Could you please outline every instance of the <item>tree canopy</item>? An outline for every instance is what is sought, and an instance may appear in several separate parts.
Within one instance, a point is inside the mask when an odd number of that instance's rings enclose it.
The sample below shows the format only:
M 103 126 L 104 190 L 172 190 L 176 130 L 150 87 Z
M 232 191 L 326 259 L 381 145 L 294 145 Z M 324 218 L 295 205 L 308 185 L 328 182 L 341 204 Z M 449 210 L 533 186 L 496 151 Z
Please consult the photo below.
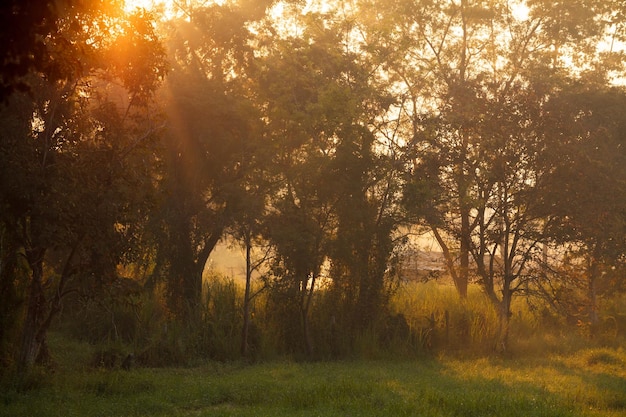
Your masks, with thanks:
M 96 298 L 128 283 L 137 291 L 162 297 L 167 319 L 189 326 L 207 319 L 206 263 L 216 246 L 230 234 L 248 248 L 242 352 L 246 352 L 250 312 L 251 248 L 254 243 L 267 249 L 260 288 L 267 292 L 268 322 L 273 320 L 284 351 L 314 357 L 320 333 L 344 335 L 348 350 L 362 335 L 389 325 L 389 298 L 401 277 L 396 266 L 415 226 L 429 231 L 460 297 L 467 298 L 469 285 L 476 282 L 498 313 L 500 329 L 496 345 L 506 348 L 512 299 L 542 293 L 555 306 L 556 287 L 575 285 L 558 277 L 572 265 L 586 265 L 577 285 L 585 287 L 590 320 L 596 323 L 598 284 L 619 288 L 618 272 L 625 259 L 624 134 L 626 128 L 624 78 L 625 7 L 622 1 L 467 0 L 245 1 L 175 3 L 172 15 L 143 9 L 126 12 L 121 1 L 13 1 L 0 9 L 2 64 L 0 68 L 0 285 L 0 353 L 5 359 L 13 343 L 19 367 L 27 368 L 46 357 L 46 335 L 69 293 Z M 322 312 L 312 306 L 325 297 L 332 301 Z

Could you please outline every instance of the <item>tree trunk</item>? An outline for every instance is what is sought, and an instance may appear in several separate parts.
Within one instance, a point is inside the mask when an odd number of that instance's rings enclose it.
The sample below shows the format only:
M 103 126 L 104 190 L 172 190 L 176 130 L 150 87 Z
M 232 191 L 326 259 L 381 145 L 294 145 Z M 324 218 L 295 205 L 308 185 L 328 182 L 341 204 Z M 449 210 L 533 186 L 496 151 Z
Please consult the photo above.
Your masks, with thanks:
M 45 253 L 45 249 L 35 249 L 28 252 L 27 256 L 31 271 L 31 282 L 29 290 L 29 297 L 27 310 L 24 324 L 20 351 L 17 365 L 20 371 L 25 371 L 32 367 L 35 363 L 40 354 L 41 349 L 45 342 L 47 331 L 47 321 L 43 320 L 46 310 L 46 301 L 43 286 L 43 258 Z
M 248 340 L 250 317 L 249 318 L 251 283 L 252 266 L 251 263 L 251 241 L 249 233 L 246 236 L 246 279 L 243 306 L 243 321 L 241 345 L 241 353 L 242 357 L 246 357 L 248 354 Z
M 313 294 L 315 287 L 317 277 L 317 273 L 313 273 L 311 279 L 310 287 L 307 287 L 307 283 L 305 282 L 306 299 L 305 300 L 301 307 L 301 316 L 302 328 L 306 352 L 308 357 L 312 357 L 313 353 L 313 344 L 310 330 L 309 315 L 310 308 Z
M 3 348 L 8 340 L 11 332 L 15 326 L 20 303 L 15 283 L 16 279 L 17 269 L 18 245 L 6 238 L 3 229 L 0 233 L 0 300 L 3 300 L 0 304 L 0 366 L 2 366 L 6 358 L 3 354 Z
M 588 300 L 589 306 L 588 315 L 590 330 L 590 337 L 594 337 L 597 336 L 600 320 L 597 305 L 597 282 L 598 268 L 596 260 L 592 258 L 588 273 Z
M 498 311 L 499 325 L 498 337 L 497 340 L 496 351 L 502 352 L 506 352 L 508 348 L 508 342 L 510 323 L 511 312 L 510 310 L 512 295 L 511 291 L 507 288 L 503 289 L 503 297 L 500 303 L 500 307 Z
M 465 299 L 467 296 L 468 281 L 467 274 L 463 275 L 460 267 L 458 271 L 455 265 L 455 260 L 447 245 L 438 229 L 435 227 L 430 227 L 442 251 L 446 265 L 455 285 L 455 287 L 461 299 Z M 467 264 L 465 271 L 468 272 L 469 260 L 469 251 L 467 251 Z
M 469 277 L 469 271 L 470 247 L 469 243 L 470 237 L 470 231 L 469 210 L 463 210 L 462 217 L 461 235 L 460 244 L 460 267 L 456 282 L 455 283 L 460 296 L 463 299 L 467 298 L 467 293 Z
M 471 240 L 470 212 L 471 208 L 468 202 L 469 186 L 468 184 L 469 180 L 466 173 L 466 162 L 468 145 L 469 141 L 467 132 L 462 129 L 461 132 L 462 140 L 462 144 L 460 164 L 458 168 L 459 184 L 459 206 L 461 219 L 460 252 L 460 267 L 455 284 L 461 298 L 464 299 L 467 297 L 467 291 L 469 276 L 470 242 Z M 465 72 L 465 46 L 463 49 L 461 72 Z M 466 28 L 463 31 L 465 43 Z
M 307 357 L 311 358 L 313 354 L 313 345 L 311 336 L 310 331 L 310 327 L 308 313 L 307 309 L 303 308 L 301 311 L 301 319 L 303 335 L 305 350 Z

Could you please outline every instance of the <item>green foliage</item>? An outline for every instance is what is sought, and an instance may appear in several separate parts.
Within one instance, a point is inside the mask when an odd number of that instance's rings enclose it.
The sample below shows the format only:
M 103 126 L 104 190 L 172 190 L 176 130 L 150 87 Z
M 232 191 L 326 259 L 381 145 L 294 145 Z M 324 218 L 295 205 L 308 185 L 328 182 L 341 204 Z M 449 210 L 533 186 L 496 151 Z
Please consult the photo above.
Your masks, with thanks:
M 262 357 L 290 356 L 297 359 L 414 357 L 429 353 L 490 354 L 510 336 L 514 352 L 575 348 L 581 335 L 594 336 L 596 344 L 618 344 L 626 325 L 621 298 L 610 298 L 623 284 L 625 211 L 624 200 L 624 89 L 609 87 L 609 76 L 623 74 L 623 54 L 598 51 L 599 41 L 622 40 L 624 6 L 619 1 L 527 1 L 528 16 L 520 19 L 507 1 L 461 1 L 366 0 L 328 5 L 328 11 L 302 14 L 303 1 L 281 2 L 289 24 L 263 16 L 276 1 L 243 1 L 199 6 L 169 23 L 166 52 L 147 11 L 124 15 L 116 1 L 56 3 L 32 0 L 30 9 L 15 2 L 0 11 L 0 19 L 14 19 L 0 31 L 0 43 L 9 60 L 0 66 L 0 99 L 11 105 L 0 107 L 0 365 L 11 365 L 16 350 L 21 366 L 28 367 L 45 347 L 47 329 L 62 310 L 62 331 L 98 346 L 91 362 L 113 368 L 125 352 L 134 351 L 141 366 L 185 365 L 207 359 L 238 360 L 243 317 L 241 287 L 223 276 L 202 277 L 208 256 L 225 233 L 265 241 L 274 251 L 264 266 L 266 292 L 251 307 L 257 352 Z M 434 283 L 396 286 L 393 259 L 399 226 L 417 222 L 433 229 L 459 294 Z M 101 397 L 121 396 L 116 378 L 94 383 L 88 393 Z M 121 266 L 144 261 L 148 280 L 120 278 Z M 353 386 L 358 402 L 372 394 L 371 408 L 393 404 L 388 396 Z M 264 398 L 226 390 L 220 401 L 258 405 Z M 319 405 L 304 392 L 290 397 L 297 412 Z M 540 247 L 551 243 L 558 249 L 555 264 L 547 265 Z M 171 71 L 156 110 L 151 100 L 170 67 Z M 446 404 L 448 412 L 461 413 L 433 392 L 421 401 Z M 609 364 L 613 359 L 601 355 L 588 365 Z M 36 376 L 22 385 L 36 391 Z
M 383 316 L 388 299 L 386 269 L 394 247 L 392 236 L 401 221 L 397 200 L 399 165 L 384 138 L 376 136 L 374 119 L 385 114 L 390 104 L 386 92 L 376 88 L 375 66 L 365 55 L 347 46 L 352 41 L 344 15 L 335 10 L 331 13 L 311 13 L 298 19 L 303 28 L 302 36 L 280 38 L 272 42 L 267 55 L 260 60 L 262 67 L 258 84 L 269 131 L 268 137 L 274 147 L 274 153 L 267 171 L 277 185 L 270 202 L 271 208 L 264 235 L 276 250 L 278 261 L 271 289 L 280 300 L 275 303 L 285 321 L 283 333 L 290 350 L 296 351 L 303 344 L 309 355 L 313 355 L 314 326 L 329 327 L 330 321 L 315 323 L 318 319 L 310 313 L 315 286 L 324 272 L 338 303 L 331 314 L 343 333 L 356 335 Z
M 462 357 L 496 356 L 499 317 L 478 286 L 470 285 L 468 299 L 459 299 L 454 286 L 433 282 L 421 283 L 406 283 L 399 286 L 390 301 L 390 311 L 361 331 L 345 330 L 352 322 L 340 313 L 335 292 L 319 288 L 312 300 L 309 323 L 312 352 L 307 352 L 301 341 L 299 316 L 280 306 L 281 299 L 268 291 L 257 296 L 251 306 L 251 329 L 250 333 L 251 359 L 261 361 L 284 357 L 321 360 L 415 358 L 445 354 Z M 118 367 L 127 353 L 135 353 L 137 366 L 156 367 L 197 364 L 207 360 L 230 361 L 240 359 L 241 330 L 243 324 L 242 307 L 243 287 L 234 280 L 212 272 L 206 278 L 202 307 L 193 315 L 198 320 L 181 322 L 169 313 L 162 298 L 149 294 L 142 295 L 133 306 L 118 305 L 112 310 L 94 302 L 86 304 L 73 315 L 64 314 L 58 328 L 68 337 L 94 344 L 95 350 L 84 363 L 99 366 L 97 362 L 110 357 L 111 367 Z M 590 345 L 617 346 L 626 335 L 623 331 L 624 317 L 620 315 L 622 299 L 617 296 L 612 302 L 603 304 L 602 317 L 606 317 L 598 337 L 590 341 L 580 323 L 569 321 L 553 313 L 540 297 L 531 303 L 519 298 L 512 306 L 510 348 L 508 354 L 514 356 L 543 355 L 547 352 L 569 354 Z
M 151 213 L 152 243 L 156 252 L 156 266 L 153 279 L 165 284 L 169 310 L 180 320 L 197 320 L 188 315 L 201 304 L 204 266 L 212 250 L 228 228 L 257 214 L 251 213 L 252 201 L 260 197 L 253 192 L 263 181 L 256 164 L 263 164 L 258 142 L 261 138 L 259 115 L 250 97 L 254 93 L 250 85 L 249 62 L 252 52 L 247 42 L 250 36 L 243 10 L 227 4 L 196 7 L 189 17 L 172 20 L 172 34 L 168 39 L 168 50 L 173 70 L 163 94 L 163 106 L 170 122 L 166 133 L 163 137 L 163 170 L 160 185 L 162 205 Z
M 204 318 L 202 326 L 205 330 L 202 342 L 207 353 L 207 357 L 217 360 L 233 360 L 239 358 L 241 339 L 241 330 L 243 322 L 242 313 L 242 288 L 235 283 L 233 279 L 218 275 L 212 275 L 207 278 L 205 286 Z
M 10 303 L 16 302 L 11 295 L 23 288 L 29 288 L 21 334 L 18 365 L 23 368 L 31 366 L 38 357 L 44 357 L 46 333 L 56 315 L 61 311 L 64 297 L 69 293 L 93 294 L 116 284 L 116 267 L 133 257 L 137 231 L 151 202 L 154 132 L 152 124 L 157 117 L 150 100 L 165 74 L 164 53 L 149 16 L 140 14 L 130 16 L 118 14 L 121 9 L 104 7 L 107 2 L 102 2 L 103 8 L 43 5 L 46 23 L 43 27 L 27 28 L 27 36 L 41 30 L 52 30 L 47 34 L 36 35 L 41 50 L 25 52 L 27 57 L 47 55 L 43 62 L 26 64 L 24 78 L 32 89 L 29 93 L 15 92 L 0 109 L 1 132 L 0 153 L 0 226 L 2 230 L 1 256 L 10 271 L 1 270 L 2 295 Z M 27 262 L 27 274 L 17 273 L 15 256 Z M 138 66 L 137 55 L 143 60 L 141 74 L 127 70 Z M 106 60 L 116 57 L 115 65 Z
M 202 304 L 196 307 L 188 317 L 195 318 L 182 321 L 176 316 L 168 313 L 162 304 L 164 300 L 154 297 L 148 300 L 147 308 L 151 313 L 147 312 L 140 314 L 139 326 L 141 337 L 134 342 L 138 364 L 142 366 L 156 366 L 189 365 L 198 361 L 213 360 L 225 361 L 238 359 L 240 352 L 242 317 L 242 309 L 241 304 L 242 290 L 233 280 L 212 272 L 205 279 Z

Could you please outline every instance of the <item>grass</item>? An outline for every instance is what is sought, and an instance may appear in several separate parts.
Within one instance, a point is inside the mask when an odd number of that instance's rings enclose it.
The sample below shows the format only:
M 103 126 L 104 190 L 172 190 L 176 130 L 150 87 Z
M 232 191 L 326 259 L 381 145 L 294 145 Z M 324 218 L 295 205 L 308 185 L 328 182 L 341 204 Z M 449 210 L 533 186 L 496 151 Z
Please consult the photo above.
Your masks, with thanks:
M 432 314 L 438 321 L 437 331 L 441 334 L 443 310 L 449 312 L 452 348 L 434 349 L 431 354 L 401 355 L 385 352 L 362 357 L 397 359 L 306 363 L 279 361 L 249 365 L 237 362 L 226 363 L 212 362 L 185 368 L 140 368 L 129 371 L 97 369 L 91 366 L 95 347 L 72 341 L 58 333 L 51 333 L 49 343 L 57 365 L 53 372 L 37 369 L 23 378 L 0 377 L 0 416 L 88 416 L 92 417 L 155 416 L 314 416 L 525 417 L 614 417 L 626 415 L 626 351 L 619 347 L 624 337 L 611 339 L 610 348 L 593 347 L 571 331 L 543 332 L 523 304 L 516 305 L 513 325 L 515 336 L 508 357 L 494 357 L 492 349 L 482 349 L 492 330 L 488 324 L 494 321 L 490 305 L 473 286 L 472 298 L 460 304 L 453 288 L 427 283 L 398 294 L 394 302 L 398 312 L 403 312 L 412 328 L 420 328 Z M 467 330 L 465 338 L 453 336 L 460 329 Z
M 58 359 L 58 369 L 54 373 L 37 371 L 22 380 L 3 380 L 0 389 L 0 416 L 261 416 L 478 416 L 482 417 L 543 416 L 620 416 L 626 414 L 626 353 L 620 349 L 587 349 L 574 354 L 515 359 L 489 358 L 457 359 L 446 357 L 407 361 L 368 361 L 309 363 L 279 362 L 253 365 L 209 363 L 193 368 L 171 369 L 98 370 L 71 361 L 72 349 L 64 349 L 68 357 Z

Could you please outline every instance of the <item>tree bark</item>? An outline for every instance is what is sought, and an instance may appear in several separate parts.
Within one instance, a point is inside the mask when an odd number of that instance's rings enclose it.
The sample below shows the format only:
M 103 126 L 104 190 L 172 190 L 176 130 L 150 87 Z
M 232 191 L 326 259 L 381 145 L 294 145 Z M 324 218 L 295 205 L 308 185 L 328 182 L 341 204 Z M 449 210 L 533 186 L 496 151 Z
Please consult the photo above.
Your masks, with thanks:
M 311 282 L 309 287 L 307 279 L 304 284 L 305 297 L 301 306 L 301 319 L 304 342 L 305 346 L 305 350 L 308 357 L 312 357 L 313 353 L 313 343 L 311 335 L 310 327 L 309 314 L 313 294 L 317 278 L 317 273 L 313 273 L 310 280 Z
M 508 285 L 502 291 L 503 295 L 500 304 L 498 312 L 499 323 L 499 327 L 496 350 L 502 353 L 508 351 L 508 344 L 511 312 L 510 309 L 512 297 L 512 293 Z
M 588 270 L 588 302 L 589 306 L 588 311 L 588 315 L 590 330 L 590 337 L 594 337 L 597 336 L 600 320 L 597 305 L 597 290 L 598 264 L 595 257 L 590 261 L 590 264 Z
M 468 281 L 467 274 L 463 275 L 460 267 L 458 271 L 455 265 L 455 260 L 439 231 L 436 227 L 430 227 L 442 251 L 446 265 L 455 285 L 455 287 L 461 299 L 465 299 L 467 296 Z M 467 259 L 467 266 L 469 266 L 469 259 Z M 467 272 L 468 268 L 466 267 L 465 271 Z
M 5 235 L 5 231 L 0 229 L 0 300 L 3 300 L 0 304 L 0 348 L 4 346 L 9 334 L 15 325 L 18 308 L 21 303 L 16 290 L 15 284 L 15 280 L 17 269 L 18 245 Z M 0 350 L 0 367 L 4 362 L 5 358 Z
M 250 311 L 249 313 L 250 305 L 251 279 L 252 270 L 251 259 L 251 242 L 250 235 L 248 232 L 245 237 L 246 253 L 246 278 L 243 307 L 243 321 L 241 345 L 241 353 L 242 357 L 246 357 L 248 354 L 248 339 L 250 319 Z
M 46 301 L 43 286 L 43 260 L 46 249 L 40 249 L 28 250 L 27 257 L 31 270 L 31 279 L 28 302 L 17 366 L 19 371 L 23 372 L 31 368 L 35 363 L 45 342 L 46 335 L 48 330 L 44 318 L 46 310 Z
M 461 219 L 462 223 L 461 228 L 460 251 L 460 269 L 455 283 L 460 296 L 463 299 L 467 298 L 469 275 L 470 243 L 469 245 L 470 235 L 470 229 L 469 210 L 466 206 L 462 208 Z

